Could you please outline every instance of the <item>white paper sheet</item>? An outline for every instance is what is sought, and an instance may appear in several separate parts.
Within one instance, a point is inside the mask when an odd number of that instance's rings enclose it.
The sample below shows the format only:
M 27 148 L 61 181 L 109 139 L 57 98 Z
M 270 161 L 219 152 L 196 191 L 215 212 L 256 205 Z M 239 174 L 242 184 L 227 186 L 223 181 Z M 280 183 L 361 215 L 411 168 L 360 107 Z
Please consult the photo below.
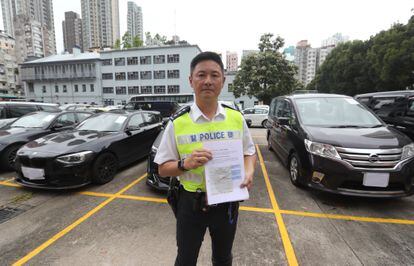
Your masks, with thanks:
M 208 162 L 205 166 L 205 172 L 207 196 L 208 203 L 209 205 L 227 202 L 245 200 L 249 199 L 249 194 L 247 188 L 240 188 L 240 186 L 243 181 L 245 176 L 244 167 L 244 161 L 242 141 L 240 140 L 228 140 L 224 141 L 211 141 L 203 143 L 203 147 L 211 151 L 212 153 L 213 159 Z

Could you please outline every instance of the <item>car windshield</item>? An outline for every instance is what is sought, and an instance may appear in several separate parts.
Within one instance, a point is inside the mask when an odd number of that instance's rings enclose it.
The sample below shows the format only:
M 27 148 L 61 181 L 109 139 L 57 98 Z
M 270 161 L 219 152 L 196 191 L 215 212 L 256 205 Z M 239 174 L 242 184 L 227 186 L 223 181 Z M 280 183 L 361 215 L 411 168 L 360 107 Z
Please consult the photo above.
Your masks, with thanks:
M 303 124 L 309 126 L 332 127 L 344 128 L 349 127 L 349 128 L 368 127 L 379 127 L 383 124 L 375 116 L 359 103 L 355 100 L 351 98 L 339 97 L 323 97 L 317 98 L 296 99 L 296 103 L 299 117 L 300 117 Z
M 51 122 L 58 114 L 59 113 L 38 112 L 39 113 L 35 113 L 24 116 L 20 118 L 14 122 L 10 125 L 11 127 L 32 128 L 42 128 L 48 126 Z
M 91 117 L 82 122 L 77 128 L 79 130 L 109 132 L 114 132 L 119 131 L 121 130 L 124 123 L 127 119 L 127 116 L 121 114 L 109 113 L 103 113 L 99 115 L 94 117 Z

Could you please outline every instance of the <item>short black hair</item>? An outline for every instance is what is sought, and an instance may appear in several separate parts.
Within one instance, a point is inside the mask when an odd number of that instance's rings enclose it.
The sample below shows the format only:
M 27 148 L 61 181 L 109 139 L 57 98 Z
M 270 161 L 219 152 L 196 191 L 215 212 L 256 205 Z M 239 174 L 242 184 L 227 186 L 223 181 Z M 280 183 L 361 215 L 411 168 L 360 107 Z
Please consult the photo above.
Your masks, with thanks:
M 203 61 L 211 60 L 217 63 L 220 67 L 223 73 L 224 73 L 224 65 L 221 59 L 220 55 L 214 52 L 206 51 L 208 52 L 202 52 L 200 53 L 192 59 L 190 66 L 190 74 L 192 74 L 197 64 Z

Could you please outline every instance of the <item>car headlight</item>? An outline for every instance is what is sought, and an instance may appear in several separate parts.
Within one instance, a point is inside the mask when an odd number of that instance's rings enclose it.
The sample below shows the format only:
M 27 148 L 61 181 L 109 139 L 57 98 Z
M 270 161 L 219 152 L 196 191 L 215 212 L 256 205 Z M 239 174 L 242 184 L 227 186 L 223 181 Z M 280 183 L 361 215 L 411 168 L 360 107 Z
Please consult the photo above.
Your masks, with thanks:
M 56 158 L 56 162 L 57 161 L 64 164 L 78 164 L 84 162 L 88 157 L 89 159 L 90 155 L 94 152 L 90 151 L 82 151 L 84 152 L 80 152 L 66 155 L 62 156 Z
M 414 143 L 410 143 L 412 144 L 405 145 L 403 148 L 401 160 L 404 160 L 410 158 L 414 156 Z
M 309 141 L 311 140 L 304 139 L 306 150 L 312 154 L 330 158 L 341 159 L 341 158 L 334 146 L 327 144 L 320 143 Z

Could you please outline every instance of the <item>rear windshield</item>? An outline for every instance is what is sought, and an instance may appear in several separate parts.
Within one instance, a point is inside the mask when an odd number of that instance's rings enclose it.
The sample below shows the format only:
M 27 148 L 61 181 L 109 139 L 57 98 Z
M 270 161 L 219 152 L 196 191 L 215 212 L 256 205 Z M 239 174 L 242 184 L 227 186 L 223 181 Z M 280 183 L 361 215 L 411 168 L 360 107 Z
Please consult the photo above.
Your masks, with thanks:
M 297 107 L 299 116 L 304 125 L 326 127 L 373 127 L 382 125 L 381 121 L 379 120 L 361 104 L 352 98 L 332 98 L 315 98 L 297 99 L 295 100 Z

